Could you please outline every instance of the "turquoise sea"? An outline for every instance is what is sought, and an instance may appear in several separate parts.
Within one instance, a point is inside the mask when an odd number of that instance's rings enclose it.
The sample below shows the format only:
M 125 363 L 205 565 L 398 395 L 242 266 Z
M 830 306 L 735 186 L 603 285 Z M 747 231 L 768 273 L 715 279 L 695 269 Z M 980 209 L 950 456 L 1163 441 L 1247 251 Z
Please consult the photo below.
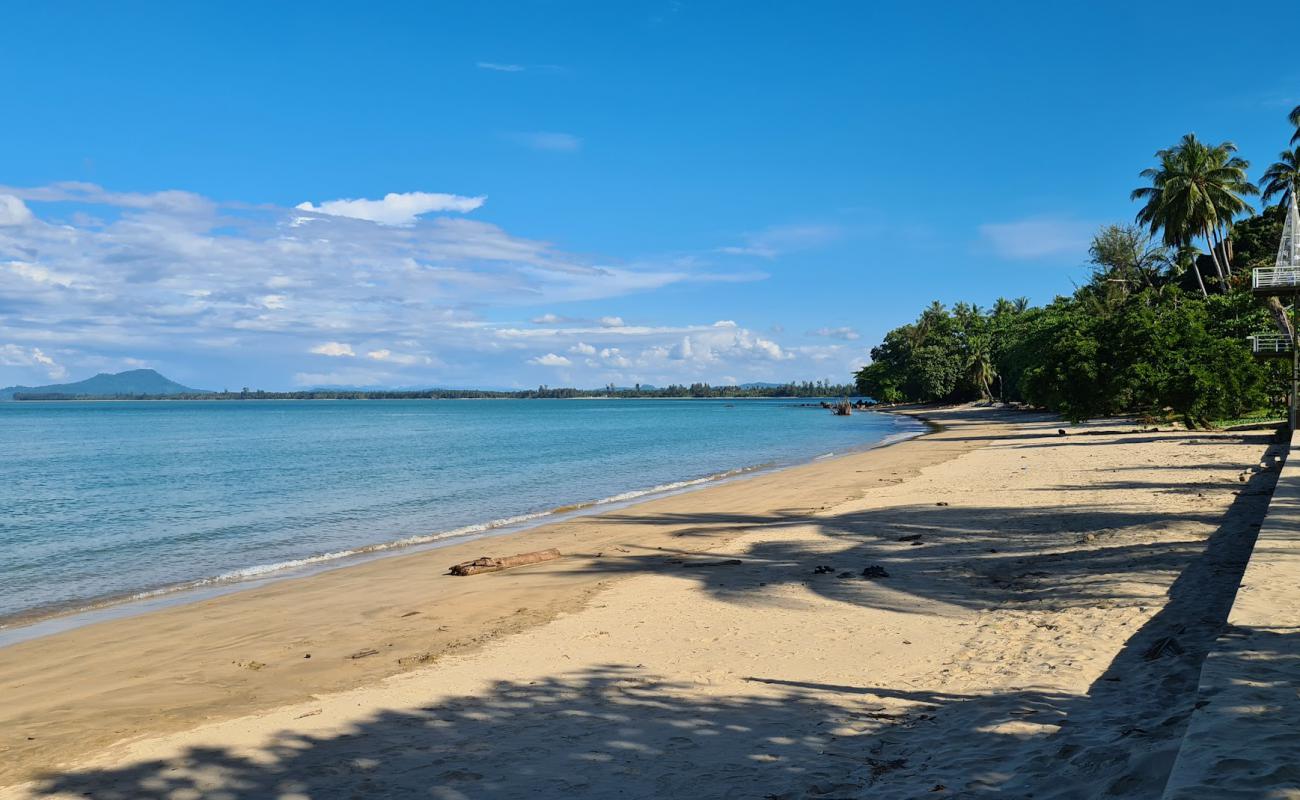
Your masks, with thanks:
M 195 586 L 209 586 L 345 563 L 360 554 L 463 537 L 542 521 L 558 507 L 595 503 L 592 508 L 866 447 L 919 432 L 920 423 L 887 414 L 861 413 L 845 418 L 785 400 L 655 400 L 31 402 L 0 403 L 0 622 L 45 611 L 83 607 L 111 598 L 143 597 Z

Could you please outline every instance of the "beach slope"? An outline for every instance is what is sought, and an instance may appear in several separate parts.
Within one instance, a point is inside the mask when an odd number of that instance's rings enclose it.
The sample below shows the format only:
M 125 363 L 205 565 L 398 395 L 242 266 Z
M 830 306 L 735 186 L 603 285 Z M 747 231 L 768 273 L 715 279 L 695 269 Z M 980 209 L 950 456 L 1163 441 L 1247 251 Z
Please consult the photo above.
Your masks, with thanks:
M 1257 465 L 1274 452 L 1271 433 L 1138 432 L 1130 423 L 1061 427 L 1044 417 L 960 407 L 928 413 L 945 429 L 911 442 L 662 499 L 486 542 L 383 560 L 0 649 L 4 797 L 344 797 L 416 794 L 439 797 L 866 797 L 968 796 L 997 791 L 1036 798 L 1159 795 L 1193 704 L 1201 660 L 1223 623 L 1276 474 Z M 447 564 L 465 557 L 554 546 L 570 556 L 563 560 L 470 579 L 441 576 Z

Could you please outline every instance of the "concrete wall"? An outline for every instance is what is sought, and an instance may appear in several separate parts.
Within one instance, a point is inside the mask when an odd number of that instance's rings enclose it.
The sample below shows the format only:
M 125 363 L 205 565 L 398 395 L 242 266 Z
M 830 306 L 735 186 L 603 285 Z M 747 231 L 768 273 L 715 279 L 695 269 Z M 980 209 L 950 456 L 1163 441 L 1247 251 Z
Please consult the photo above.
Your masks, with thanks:
M 1291 450 L 1279 480 L 1224 631 L 1204 663 L 1198 691 L 1198 708 L 1193 714 L 1164 794 L 1165 799 L 1300 798 L 1300 449 L 1299 435 L 1292 437 Z

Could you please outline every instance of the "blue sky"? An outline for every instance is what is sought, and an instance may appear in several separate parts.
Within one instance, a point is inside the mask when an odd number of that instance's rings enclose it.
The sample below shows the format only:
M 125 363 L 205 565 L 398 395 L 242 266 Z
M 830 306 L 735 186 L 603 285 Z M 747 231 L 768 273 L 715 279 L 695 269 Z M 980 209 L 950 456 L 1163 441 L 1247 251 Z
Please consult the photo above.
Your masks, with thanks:
M 8 6 L 0 37 L 6 72 L 0 95 L 0 384 L 36 384 L 147 365 L 192 386 L 529 386 L 847 378 L 885 331 L 912 318 L 928 301 L 991 303 L 999 294 L 1048 301 L 1084 275 L 1088 237 L 1099 224 L 1132 219 L 1128 193 L 1155 151 L 1186 133 L 1235 141 L 1258 175 L 1290 137 L 1284 114 L 1300 101 L 1300 65 L 1273 36 L 1295 12 L 1282 1 L 1238 8 L 1202 3 L 693 3 L 658 2 L 414 3 L 33 3 Z

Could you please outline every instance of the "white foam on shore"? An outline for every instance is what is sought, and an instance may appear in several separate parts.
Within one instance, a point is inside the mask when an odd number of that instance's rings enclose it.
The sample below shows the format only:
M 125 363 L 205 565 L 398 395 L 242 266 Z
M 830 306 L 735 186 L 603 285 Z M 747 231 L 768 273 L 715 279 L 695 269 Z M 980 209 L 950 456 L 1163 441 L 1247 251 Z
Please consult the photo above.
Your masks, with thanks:
M 769 468 L 775 465 L 765 464 L 730 470 L 698 478 L 661 484 L 648 488 L 628 491 L 596 500 L 577 503 L 549 510 L 523 514 L 472 524 L 434 533 L 413 535 L 392 541 L 283 561 L 249 566 L 217 575 L 183 583 L 160 587 L 100 601 L 61 612 L 65 614 L 75 614 L 133 601 L 153 599 L 184 592 L 254 580 L 271 578 L 277 574 L 400 549 L 471 537 L 500 529 L 519 527 L 550 517 L 573 516 L 609 505 L 625 503 L 654 495 L 667 494 Z M 0 624 L 0 631 L 11 626 Z

